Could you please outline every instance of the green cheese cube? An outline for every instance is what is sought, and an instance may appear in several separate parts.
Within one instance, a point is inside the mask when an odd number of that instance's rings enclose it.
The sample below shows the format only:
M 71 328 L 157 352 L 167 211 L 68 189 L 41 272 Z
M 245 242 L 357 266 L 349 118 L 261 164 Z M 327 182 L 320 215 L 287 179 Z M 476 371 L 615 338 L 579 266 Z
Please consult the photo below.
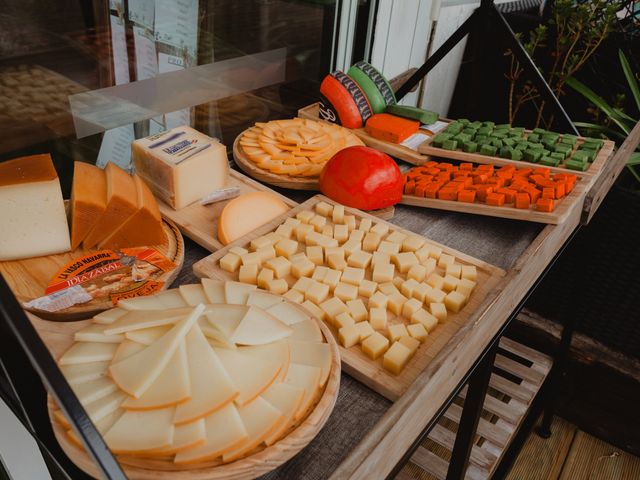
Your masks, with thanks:
M 529 149 L 536 150 L 540 150 L 544 149 L 544 145 L 541 143 L 528 142 L 528 145 Z
M 571 145 L 560 143 L 555 145 L 554 151 L 558 153 L 561 153 L 566 157 L 571 153 L 573 149 Z
M 457 148 L 458 143 L 456 140 L 452 139 L 448 139 L 443 142 L 442 147 L 442 149 L 455 151 Z
M 513 147 L 515 144 L 516 143 L 514 139 L 510 138 L 506 138 L 504 139 L 503 140 L 503 145 L 510 147 Z
M 530 142 L 535 143 L 539 142 L 540 138 L 540 135 L 535 133 L 531 133 L 527 136 L 527 140 Z
M 458 119 L 457 121 L 463 125 L 465 125 L 465 126 L 471 123 L 472 122 L 468 119 L 464 118 L 462 119 Z
M 483 126 L 487 126 L 492 128 L 495 127 L 495 122 L 491 121 L 484 121 L 482 124 Z
M 514 147 L 516 150 L 523 151 L 527 150 L 529 148 L 527 143 L 525 142 L 518 142 Z
M 563 153 L 559 152 L 552 152 L 549 156 L 549 157 L 557 159 L 560 161 L 562 161 L 565 159 L 565 155 Z
M 462 133 L 469 135 L 472 137 L 476 134 L 477 129 L 469 127 L 467 127 L 463 129 Z
M 478 145 L 476 142 L 468 141 L 463 144 L 462 148 L 464 152 L 471 153 L 475 153 L 477 150 Z
M 505 131 L 494 130 L 494 131 L 492 134 L 493 137 L 496 138 L 502 139 L 507 137 L 507 132 Z
M 497 148 L 496 149 L 496 150 L 502 147 L 503 145 L 503 143 L 501 139 L 497 138 L 492 138 L 490 142 L 491 145 Z
M 571 145 L 572 146 L 576 144 L 577 140 L 576 138 L 573 138 L 566 135 L 565 135 L 560 139 L 560 143 L 563 144 Z
M 574 170 L 582 171 L 586 171 L 589 167 L 589 163 L 587 162 L 585 163 L 573 160 L 567 160 L 564 165 L 566 168 Z
M 452 138 L 460 143 L 463 143 L 471 140 L 472 136 L 464 133 L 459 133 Z
M 495 125 L 495 128 L 498 129 L 510 129 L 511 127 L 511 125 L 507 123 L 503 124 L 501 124 Z
M 511 147 L 507 146 L 503 146 L 502 148 L 501 146 L 499 153 L 500 157 L 508 159 L 510 159 L 512 154 L 513 149 Z
M 580 162 L 585 163 L 589 162 L 589 156 L 586 152 L 582 151 L 577 151 L 571 156 L 571 160 Z
M 546 134 L 548 132 L 545 129 L 541 128 L 538 127 L 533 129 L 532 133 L 540 135 Z
M 443 143 L 443 142 L 453 137 L 449 134 L 445 133 L 441 133 L 433 137 L 432 144 L 434 147 L 441 148 Z
M 559 160 L 555 158 L 553 158 L 549 156 L 545 156 L 540 159 L 538 163 L 545 166 L 551 166 L 555 167 L 559 165 Z
M 469 126 L 475 129 L 478 129 L 483 126 L 482 122 L 478 121 L 473 121 Z
M 480 149 L 480 153 L 483 155 L 491 156 L 495 156 L 495 155 L 497 151 L 497 147 L 492 145 L 485 144 L 483 145 L 482 145 Z
M 480 135 L 490 135 L 493 130 L 493 128 L 491 127 L 484 126 L 477 129 L 477 134 Z
M 489 137 L 486 135 L 481 135 L 479 134 L 475 136 L 474 141 L 477 143 L 481 144 L 485 143 L 488 139 Z
M 522 160 L 523 156 L 523 151 L 521 150 L 513 149 L 511 153 L 511 159 L 519 161 Z
M 529 149 L 524 152 L 524 160 L 529 162 L 536 163 L 542 156 L 542 151 L 538 150 Z

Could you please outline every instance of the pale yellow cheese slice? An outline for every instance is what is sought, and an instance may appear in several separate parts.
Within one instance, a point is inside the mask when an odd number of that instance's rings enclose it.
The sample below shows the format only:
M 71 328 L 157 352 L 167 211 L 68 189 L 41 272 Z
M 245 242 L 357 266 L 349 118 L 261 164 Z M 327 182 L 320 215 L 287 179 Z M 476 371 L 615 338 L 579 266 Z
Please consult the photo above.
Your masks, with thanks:
M 97 324 L 93 323 L 79 330 L 74 333 L 74 340 L 77 341 L 91 342 L 112 343 L 120 343 L 124 338 L 124 336 L 120 334 L 108 335 L 104 332 L 106 326 L 102 324 Z
M 270 446 L 280 439 L 290 426 L 294 423 L 296 414 L 302 404 L 305 392 L 304 388 L 298 387 L 284 383 L 276 383 L 260 396 L 263 398 L 282 413 L 285 420 L 264 439 L 265 445 Z
M 126 394 L 120 391 L 116 391 L 108 395 L 86 405 L 83 405 L 87 414 L 94 424 L 116 411 L 127 397 Z
M 110 429 L 121 416 L 125 411 L 119 408 L 114 411 L 97 422 L 94 423 L 96 430 L 101 434 L 103 434 Z M 73 430 L 68 430 L 67 434 L 68 434 L 71 440 L 79 447 L 83 448 L 82 443 L 79 438 Z
M 250 403 L 237 409 L 248 435 L 248 439 L 235 449 L 223 454 L 222 459 L 224 463 L 227 463 L 236 460 L 259 445 L 272 431 L 285 421 L 284 415 L 260 396 Z
M 93 322 L 99 324 L 105 324 L 103 325 L 111 324 L 127 312 L 126 310 L 119 308 L 112 308 L 114 309 L 107 310 L 98 314 L 93 317 Z
M 191 392 L 192 390 L 189 375 L 189 371 L 185 341 L 183 340 L 179 344 L 177 349 L 168 363 L 156 379 L 142 395 L 138 398 L 130 397 L 122 403 L 122 408 L 129 410 L 146 410 L 162 408 L 166 408 L 187 401 L 191 398 Z
M 179 290 L 180 294 L 186 303 L 191 306 L 195 306 L 201 303 L 204 304 L 211 303 L 206 296 L 204 292 L 203 286 L 200 284 L 189 284 L 185 285 L 180 285 Z
M 209 305 L 205 314 L 211 325 L 216 328 L 229 340 L 239 324 L 248 311 L 248 307 L 241 305 L 235 305 L 220 304 L 216 305 Z
M 234 343 L 229 341 L 228 337 L 222 333 L 219 329 L 215 327 L 210 323 L 205 315 L 200 317 L 198 324 L 203 333 L 211 345 L 235 350 L 237 347 Z
M 289 338 L 292 340 L 296 340 L 316 342 L 323 342 L 323 335 L 316 321 L 312 319 L 308 319 L 291 325 L 292 333 Z
M 109 378 L 103 377 L 91 381 L 70 385 L 81 404 L 85 405 L 104 397 L 118 390 L 117 385 Z
M 118 307 L 128 310 L 159 310 L 169 308 L 178 308 L 188 306 L 180 294 L 178 289 L 165 290 L 154 295 L 138 297 L 120 300 L 118 303 Z
M 251 285 L 233 281 L 228 281 L 224 283 L 225 293 L 225 302 L 228 304 L 234 304 L 245 305 L 248 299 L 250 293 L 258 287 L 255 285 Z
M 155 380 L 169 361 L 181 342 L 202 313 L 204 309 L 204 304 L 193 308 L 191 313 L 177 324 L 166 334 L 157 341 L 139 352 L 110 366 L 109 373 L 119 387 L 130 395 L 139 398 Z
M 63 355 L 59 361 L 59 365 L 68 365 L 94 362 L 107 361 L 112 359 L 119 344 L 92 342 L 76 342 Z
M 232 402 L 221 409 L 208 416 L 204 419 L 205 423 L 205 443 L 196 447 L 178 452 L 175 457 L 174 463 L 181 465 L 201 462 L 214 459 L 243 443 L 247 440 L 248 434 L 236 407 Z
M 299 308 L 288 302 L 283 302 L 272 306 L 267 309 L 267 312 L 274 316 L 279 320 L 287 325 L 291 325 L 310 319 L 310 316 Z
M 286 377 L 284 383 L 304 389 L 305 393 L 303 399 L 295 416 L 295 420 L 302 418 L 312 405 L 320 388 L 321 368 L 291 363 Z
M 127 339 L 125 339 L 119 346 L 113 358 L 111 363 L 113 364 L 125 359 L 143 350 L 146 346 L 146 345 Z
M 280 296 L 265 292 L 261 291 L 254 291 L 249 294 L 246 304 L 252 306 L 256 306 L 265 309 L 265 310 L 272 306 L 284 302 L 283 298 Z
M 147 328 L 128 331 L 124 334 L 125 338 L 144 345 L 150 345 L 161 337 L 169 331 L 172 327 L 172 325 L 161 325 L 163 326 L 151 327 Z
M 320 386 L 324 385 L 330 373 L 332 360 L 330 347 L 327 343 L 307 342 L 303 341 L 289 340 L 291 360 L 291 362 L 320 368 L 322 372 L 320 380 Z
M 225 370 L 217 355 L 208 343 L 203 333 L 196 324 L 187 335 L 185 340 L 188 357 L 188 369 L 191 388 L 191 399 L 176 406 L 173 422 L 178 425 L 194 421 L 207 415 L 221 408 L 228 403 L 232 402 L 238 395 L 239 391 Z
M 173 324 L 187 315 L 192 311 L 193 307 L 188 306 L 174 309 L 154 310 L 143 310 L 131 311 L 104 329 L 106 334 L 112 334 L 125 333 L 134 330 Z
M 172 446 L 150 452 L 149 453 L 150 456 L 166 456 L 173 455 L 181 451 L 193 448 L 204 444 L 206 440 L 205 419 L 201 419 L 184 425 L 175 426 Z
M 290 362 L 290 348 L 288 343 L 285 339 L 268 344 L 253 346 L 244 346 L 239 348 L 240 352 L 252 358 L 256 363 L 269 362 L 275 362 L 280 363 L 281 367 L 278 379 L 282 381 L 286 376 Z
M 217 280 L 206 278 L 201 279 L 202 284 L 205 294 L 208 299 L 208 303 L 215 304 L 221 304 L 225 303 L 225 289 L 224 284 L 225 282 Z
M 242 345 L 259 345 L 274 342 L 290 336 L 292 332 L 291 328 L 263 310 L 258 307 L 249 307 L 247 312 L 230 337 L 230 341 Z
M 61 365 L 60 368 L 67 381 L 70 385 L 77 384 L 94 380 L 107 376 L 107 371 L 110 361 L 102 361 L 100 362 L 96 362 L 66 365 Z
M 107 445 L 114 454 L 142 455 L 151 450 L 170 447 L 173 441 L 174 427 L 172 420 L 174 409 L 170 408 L 144 411 L 126 411 L 103 436 Z
M 256 363 L 253 357 L 236 351 L 222 348 L 214 348 L 215 352 L 218 356 L 224 368 L 233 382 L 239 393 L 235 400 L 237 405 L 242 406 L 252 401 L 270 386 L 276 379 L 281 369 L 281 365 L 275 361 L 267 361 L 260 363 Z

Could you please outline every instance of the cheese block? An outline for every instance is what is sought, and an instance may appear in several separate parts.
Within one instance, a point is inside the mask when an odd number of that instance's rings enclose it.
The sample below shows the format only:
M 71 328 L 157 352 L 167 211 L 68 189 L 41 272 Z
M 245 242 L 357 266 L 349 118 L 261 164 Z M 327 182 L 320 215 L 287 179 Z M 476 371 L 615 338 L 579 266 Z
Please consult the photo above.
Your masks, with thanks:
M 161 457 L 173 455 L 179 452 L 196 447 L 205 443 L 206 439 L 205 420 L 201 419 L 184 425 L 175 426 L 174 431 L 172 445 L 169 447 L 159 449 L 149 453 L 150 456 L 161 456 Z
M 293 340 L 288 341 L 290 348 L 291 362 L 294 363 L 317 367 L 321 369 L 320 386 L 324 385 L 329 375 L 331 368 L 331 354 L 329 345 L 325 343 L 309 342 Z
M 126 411 L 104 435 L 104 440 L 111 451 L 116 454 L 136 455 L 144 453 L 148 450 L 166 448 L 172 446 L 174 431 L 174 425 L 172 424 L 173 408 L 144 411 Z
M 71 231 L 71 249 L 75 250 L 105 211 L 107 204 L 107 184 L 105 171 L 91 164 L 75 161 L 74 166 L 70 205 Z
M 112 359 L 118 347 L 118 344 L 93 342 L 79 342 L 74 344 L 63 354 L 58 363 L 61 365 L 68 365 L 86 363 L 105 361 Z
M 127 247 L 158 245 L 164 243 L 166 239 L 166 235 L 163 228 L 161 215 L 156 201 L 148 186 L 145 183 L 137 174 L 133 178 L 135 186 L 137 211 L 98 244 L 98 248 L 103 249 L 117 249 Z
M 309 410 L 315 400 L 318 391 L 320 386 L 320 380 L 322 373 L 320 368 L 301 364 L 291 363 L 286 377 L 283 383 L 304 389 L 304 397 L 295 415 L 295 419 L 297 420 L 303 417 L 305 413 Z
M 2 230 L 0 237 L 0 261 L 11 260 L 54 254 L 69 251 L 70 247 L 70 239 L 64 203 L 58 177 L 49 154 L 43 154 L 19 158 L 0 163 L 0 223 Z
M 289 211 L 289 207 L 282 200 L 272 193 L 259 191 L 243 194 L 226 204 L 221 213 L 218 223 L 218 238 L 224 246 L 254 230 L 277 217 Z
M 109 236 L 132 216 L 137 210 L 137 199 L 135 182 L 129 174 L 113 163 L 109 162 L 105 167 L 105 171 L 107 183 L 107 204 L 105 210 L 97 219 L 95 223 L 83 240 L 82 244 L 85 249 L 92 248 Z
M 209 303 L 214 304 L 220 304 L 225 303 L 225 299 L 224 282 L 207 278 L 202 278 L 201 280 L 204 291 Z
M 365 129 L 368 134 L 377 139 L 393 143 L 401 143 L 419 130 L 420 122 L 385 113 L 381 113 L 373 116 L 368 120 Z
M 99 361 L 97 362 L 84 363 L 67 365 L 61 365 L 60 368 L 67 381 L 70 385 L 77 384 L 94 380 L 107 376 L 107 371 L 110 361 Z
M 353 129 L 362 127 L 365 122 L 371 117 L 372 111 L 366 96 L 356 82 L 340 71 L 335 71 L 325 77 L 320 86 L 320 118 L 340 124 L 345 127 Z
M 284 421 L 269 434 L 264 440 L 265 444 L 269 446 L 279 440 L 295 420 L 295 415 L 302 403 L 304 396 L 304 389 L 299 387 L 282 383 L 275 384 L 260 396 L 263 398 L 282 413 L 284 417 Z
M 113 323 L 107 326 L 104 330 L 105 334 L 111 335 L 129 332 L 136 330 L 173 324 L 190 313 L 194 307 L 183 307 L 174 309 L 160 310 L 133 310 L 128 312 Z
M 259 345 L 274 342 L 290 336 L 293 330 L 273 316 L 258 307 L 249 307 L 247 312 L 230 337 L 230 341 L 243 345 Z
M 173 420 L 175 424 L 179 425 L 191 422 L 210 414 L 232 401 L 239 393 L 216 354 L 208 343 L 200 329 L 195 325 L 186 337 L 186 349 L 188 353 L 188 362 L 189 382 L 191 386 L 191 398 L 185 402 L 177 405 Z
M 199 200 L 214 191 L 223 188 L 228 180 L 229 170 L 225 145 L 187 126 L 181 126 L 132 142 L 132 158 L 136 171 L 147 183 L 155 195 L 176 210 L 183 208 Z
M 109 373 L 119 387 L 130 395 L 139 398 L 155 380 L 167 364 L 183 339 L 202 313 L 205 305 L 198 305 L 189 315 L 179 322 L 166 334 L 159 340 L 138 353 L 133 355 L 110 366 Z
M 143 345 L 150 345 L 161 337 L 165 334 L 171 329 L 172 325 L 161 325 L 163 326 L 152 327 L 136 330 L 132 330 L 125 332 L 124 336 L 128 339 Z
M 125 338 L 121 334 L 108 335 L 104 333 L 105 325 L 97 324 L 91 324 L 75 332 L 74 336 L 74 340 L 78 341 L 110 343 L 119 343 Z
M 184 300 L 177 289 L 172 289 L 170 290 L 163 291 L 150 296 L 144 296 L 125 299 L 119 301 L 118 306 L 126 310 L 157 310 L 167 308 L 172 308 L 187 307 L 188 305 Z
M 211 303 L 205 294 L 202 284 L 189 284 L 179 286 L 179 290 L 180 294 L 186 303 L 191 306 L 195 306 L 201 303 L 204 304 Z

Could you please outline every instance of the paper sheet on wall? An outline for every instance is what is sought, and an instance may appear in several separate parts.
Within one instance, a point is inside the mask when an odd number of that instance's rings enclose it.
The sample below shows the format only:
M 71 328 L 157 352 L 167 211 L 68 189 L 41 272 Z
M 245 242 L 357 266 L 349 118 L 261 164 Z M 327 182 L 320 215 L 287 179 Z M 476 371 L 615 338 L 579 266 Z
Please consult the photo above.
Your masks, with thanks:
M 124 24 L 119 17 L 111 15 L 110 17 L 111 31 L 111 39 L 113 56 L 115 81 L 116 85 L 127 83 L 130 81 L 129 68 L 126 43 L 126 37 Z
M 157 41 L 177 47 L 181 49 L 186 48 L 189 55 L 195 58 L 197 46 L 198 28 L 198 0 L 157 0 L 155 7 L 155 36 Z
M 128 19 L 133 22 L 150 30 L 154 30 L 155 4 L 155 0 L 128 0 Z
M 108 162 L 114 163 L 127 171 L 131 171 L 131 144 L 134 140 L 134 132 L 133 125 L 126 125 L 105 132 L 103 138 L 96 164 L 99 168 L 104 168 Z
M 166 73 L 185 69 L 185 64 L 183 59 L 177 56 L 160 53 L 158 57 L 158 65 L 159 73 Z M 170 129 L 179 126 L 191 124 L 190 108 L 186 108 L 178 111 L 167 113 L 164 116 L 166 129 Z
M 136 61 L 136 77 L 138 81 L 156 77 L 158 74 L 158 64 L 156 46 L 153 36 L 144 28 L 133 26 L 134 41 L 134 45 Z M 151 122 L 149 126 L 150 130 L 149 135 L 164 131 L 164 120 L 162 116 L 150 119 Z

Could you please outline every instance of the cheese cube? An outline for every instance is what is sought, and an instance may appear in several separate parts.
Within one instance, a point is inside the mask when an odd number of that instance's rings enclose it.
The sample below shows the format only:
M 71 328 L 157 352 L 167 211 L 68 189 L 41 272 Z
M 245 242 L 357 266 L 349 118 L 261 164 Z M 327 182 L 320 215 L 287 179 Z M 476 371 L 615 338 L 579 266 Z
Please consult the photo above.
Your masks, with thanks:
M 291 262 L 284 257 L 275 257 L 265 262 L 265 267 L 273 270 L 276 279 L 280 279 L 285 277 L 291 273 Z
M 426 244 L 421 247 L 421 248 L 414 252 L 421 263 L 423 263 L 428 259 L 430 258 L 430 253 L 431 251 L 430 244 Z
M 275 250 L 272 245 L 267 245 L 256 250 L 254 253 L 260 257 L 261 262 L 265 262 L 276 257 L 276 253 Z
M 355 230 L 356 226 L 356 219 L 354 215 L 344 215 L 343 223 L 347 225 L 349 231 L 351 231 Z
M 280 236 L 286 239 L 290 239 L 293 235 L 294 228 L 293 225 L 288 225 L 282 224 L 274 231 Z
M 389 300 L 387 306 L 390 311 L 396 315 L 400 315 L 405 302 L 408 300 L 400 293 L 396 293 L 389 296 Z
M 416 280 L 418 282 L 422 282 L 426 278 L 427 270 L 425 266 L 418 264 L 416 264 L 411 266 L 407 273 L 407 278 Z
M 407 238 L 407 234 L 403 233 L 399 231 L 391 231 L 386 238 L 387 241 L 399 244 L 401 245 L 405 238 Z
M 341 313 L 348 311 L 348 307 L 343 301 L 336 297 L 332 297 L 318 305 L 324 312 L 327 318 L 333 323 L 335 322 L 335 318 Z
M 334 292 L 334 296 L 344 301 L 357 299 L 358 294 L 358 287 L 354 285 L 345 283 L 340 281 L 336 287 L 335 286 Z
M 254 239 L 250 242 L 250 250 L 252 251 L 256 251 L 260 248 L 262 248 L 268 246 L 272 244 L 271 240 L 265 236 L 261 236 Z
M 387 282 L 379 284 L 378 289 L 383 293 L 388 296 L 394 294 L 399 294 L 400 292 L 396 286 L 391 282 Z
M 414 338 L 420 342 L 422 342 L 428 337 L 428 333 L 426 329 L 422 324 L 418 323 L 414 323 L 407 326 L 407 330 L 410 336 Z
M 296 214 L 296 219 L 303 223 L 308 224 L 311 219 L 315 217 L 315 213 L 313 211 L 309 210 L 302 210 Z
M 242 262 L 241 257 L 234 253 L 226 253 L 220 260 L 220 268 L 224 270 L 232 273 L 238 270 Z
M 295 226 L 299 225 L 302 223 L 299 219 L 291 217 L 287 217 L 289 218 L 286 218 L 283 224 L 286 225 L 290 225 L 295 228 Z
M 335 224 L 340 224 L 344 223 L 344 206 L 342 205 L 335 205 L 333 206 L 332 217 L 332 222 Z
M 402 309 L 402 314 L 405 318 L 410 319 L 415 312 L 419 311 L 422 307 L 422 302 L 414 298 L 411 298 L 405 302 Z
M 404 239 L 402 243 L 402 252 L 415 252 L 421 248 L 425 244 L 426 240 L 422 237 L 418 235 L 410 235 Z
M 317 232 L 311 232 L 307 237 L 307 244 L 314 244 L 319 245 L 323 247 L 338 247 L 338 241 L 331 237 L 323 235 Z
M 333 238 L 337 240 L 340 244 L 344 242 L 349 238 L 349 234 L 348 227 L 345 225 L 335 225 L 333 228 Z
M 275 294 L 283 294 L 288 291 L 288 286 L 287 282 L 283 279 L 272 279 L 267 282 L 267 290 Z
M 375 307 L 370 309 L 369 314 L 369 322 L 374 330 L 384 330 L 387 326 L 387 310 L 384 308 Z
M 255 264 L 260 265 L 262 264 L 262 259 L 260 254 L 256 252 L 250 252 L 252 253 L 247 253 L 241 256 L 240 258 L 243 265 Z
M 415 279 L 411 278 L 407 280 L 402 282 L 400 289 L 401 293 L 407 297 L 412 297 L 413 295 L 413 291 L 417 288 L 419 287 L 420 283 L 418 283 Z
M 398 375 L 402 370 L 411 357 L 411 351 L 406 346 L 399 342 L 395 342 L 385 353 L 383 357 L 383 368 L 394 374 Z
M 425 296 L 425 302 L 428 303 L 443 303 L 446 296 L 445 292 L 441 290 L 436 288 L 432 288 Z
M 327 257 L 327 263 L 331 268 L 342 271 L 343 270 L 347 267 L 347 263 L 345 260 L 343 255 L 336 254 L 332 254 Z
M 294 302 L 296 303 L 301 304 L 302 304 L 304 300 L 304 296 L 301 292 L 297 290 L 291 289 L 282 296 Z
M 257 286 L 264 289 L 268 289 L 268 285 L 270 281 L 274 279 L 274 271 L 268 268 L 263 268 L 259 273 L 257 277 Z
M 304 258 L 305 259 L 297 260 L 291 263 L 291 274 L 296 278 L 306 277 L 312 274 L 316 268 L 315 264 L 308 259 Z
M 369 298 L 374 294 L 377 288 L 377 283 L 369 280 L 364 279 L 360 284 L 358 289 L 359 295 L 364 297 Z
M 364 268 L 346 267 L 342 274 L 342 282 L 348 283 L 357 286 L 364 280 L 365 272 Z
M 321 320 L 324 320 L 326 316 L 324 311 L 317 306 L 317 305 L 312 302 L 308 300 L 305 300 L 302 304 L 301 306 L 303 307 L 310 313 Z
M 355 345 L 360 342 L 360 332 L 356 325 L 345 326 L 339 329 L 338 334 L 339 340 L 344 348 L 349 348 Z
M 311 261 L 316 265 L 322 265 L 324 261 L 324 257 L 323 248 L 320 246 L 306 246 L 306 254 L 310 261 Z
M 362 243 L 362 249 L 365 251 L 372 252 L 376 251 L 381 241 L 381 235 L 371 231 L 366 233 Z
M 465 295 L 467 299 L 469 298 L 472 292 L 476 285 L 476 282 L 468 279 L 469 278 L 462 278 L 459 282 L 456 288 L 456 290 Z
M 468 279 L 475 282 L 477 279 L 477 270 L 476 266 L 472 265 L 462 265 L 461 268 L 461 278 Z
M 345 252 L 343 248 L 338 246 L 334 247 L 325 247 L 324 250 L 324 254 L 325 258 L 327 258 L 331 255 L 338 255 L 342 257 L 343 258 L 345 258 Z
M 303 293 L 309 288 L 313 285 L 313 281 L 311 278 L 305 277 L 300 277 L 292 287 L 292 289 L 294 289 Z
M 436 289 L 440 289 L 443 288 L 444 282 L 444 278 L 437 274 L 437 273 L 433 273 L 427 278 L 426 282 L 428 285 Z
M 399 276 L 395 276 L 392 282 L 397 289 L 401 289 L 400 288 L 404 282 L 405 281 L 403 277 Z
M 298 242 L 290 239 L 280 239 L 275 245 L 275 251 L 276 255 L 288 258 L 292 255 L 296 253 L 298 248 Z
M 438 319 L 430 313 L 424 309 L 420 309 L 414 313 L 411 317 L 411 323 L 416 324 L 420 324 L 429 332 L 435 328 L 438 323 Z
M 430 302 L 430 308 L 431 314 L 437 318 L 440 324 L 441 323 L 447 320 L 447 311 L 444 303 Z
M 374 267 L 378 264 L 389 264 L 390 262 L 390 254 L 387 252 L 383 252 L 377 251 L 372 254 L 371 263 L 372 267 Z
M 361 269 L 364 269 L 368 267 L 372 258 L 371 254 L 361 250 L 359 250 L 352 253 L 349 257 L 347 262 L 349 266 Z
M 276 243 L 281 240 L 282 240 L 282 237 L 275 232 L 273 231 L 263 235 L 268 239 L 269 239 L 272 245 Z
M 442 253 L 439 258 L 438 262 L 438 266 L 442 268 L 447 268 L 447 265 L 453 265 L 455 262 L 455 256 L 443 253 Z
M 365 232 L 369 231 L 372 225 L 372 220 L 369 218 L 362 218 L 358 227 L 358 230 Z
M 348 326 L 355 325 L 356 323 L 355 319 L 347 312 L 343 312 L 341 313 L 335 317 L 335 327 L 339 329 L 344 328 L 342 327 Z
M 327 202 L 321 201 L 315 205 L 315 209 L 316 213 L 325 217 L 328 217 L 332 215 L 333 209 L 332 205 L 328 204 Z
M 321 231 L 322 235 L 330 237 L 333 237 L 334 235 L 334 230 L 332 226 L 330 225 L 325 225 L 322 229 Z
M 389 226 L 385 223 L 376 223 L 372 228 L 371 226 L 370 232 L 372 232 L 377 234 L 381 237 L 387 234 L 389 230 Z
M 444 301 L 446 308 L 451 311 L 455 313 L 459 312 L 463 308 L 465 303 L 466 303 L 466 299 L 465 295 L 459 292 L 455 291 L 450 291 L 447 295 Z
M 425 278 L 428 278 L 428 276 L 435 272 L 437 265 L 437 261 L 433 258 L 429 258 L 423 262 L 422 263 L 426 270 L 425 274 Z
M 343 274 L 340 270 L 328 269 L 321 283 L 329 284 L 330 290 L 334 290 L 340 281 Z
M 256 264 L 251 264 L 249 265 L 244 265 L 240 267 L 238 279 L 240 282 L 257 285 L 257 278 L 259 266 Z
M 447 264 L 445 271 L 445 275 L 449 275 L 458 279 L 462 278 L 461 277 L 461 270 L 462 266 L 459 264 L 449 264 L 448 266 Z
M 442 287 L 445 292 L 448 292 L 456 289 L 458 284 L 459 284 L 460 280 L 457 278 L 448 274 L 444 277 L 443 287 Z
M 321 282 L 324 279 L 329 268 L 324 266 L 317 266 L 315 269 L 311 278 L 314 280 Z
M 308 258 L 304 252 L 299 252 L 292 255 L 288 258 L 291 263 L 297 262 L 305 260 L 308 260 Z
M 309 225 L 305 223 L 302 223 L 294 227 L 294 233 L 298 242 L 305 242 L 308 235 L 314 231 L 313 226 Z
M 382 252 L 391 254 L 395 254 L 400 252 L 400 247 L 402 247 L 398 244 L 384 240 L 382 241 L 381 241 L 377 249 L 377 252 Z
M 389 347 L 389 340 L 378 332 L 375 332 L 372 334 L 362 342 L 362 349 L 363 353 L 373 360 L 377 359 L 381 355 L 387 351 Z
M 372 275 L 372 280 L 379 283 L 384 282 L 389 282 L 393 280 L 394 276 L 395 269 L 394 265 L 390 264 L 379 264 L 374 267 Z
M 405 325 L 402 322 L 397 324 L 392 324 L 388 326 L 388 333 L 389 339 L 393 342 L 397 341 L 400 337 L 409 335 Z
M 367 321 L 361 321 L 363 322 L 356 323 L 355 326 L 358 330 L 360 337 L 360 342 L 364 341 L 367 338 L 371 335 L 375 333 L 375 331 Z
M 234 247 L 229 248 L 229 252 L 232 253 L 237 254 L 235 255 L 241 256 L 247 253 L 249 253 L 247 249 L 238 246 L 234 246 Z
M 413 252 L 405 252 L 396 254 L 392 258 L 398 269 L 402 273 L 408 272 L 411 267 L 419 263 L 418 259 Z
M 308 223 L 313 226 L 316 232 L 321 232 L 327 221 L 326 217 L 321 216 L 319 215 L 315 215 L 314 217 L 310 219 Z
M 413 289 L 412 294 L 412 296 L 418 300 L 424 303 L 427 293 L 433 288 L 431 287 L 425 283 L 420 283 Z
M 365 232 L 361 230 L 353 230 L 349 235 L 349 239 L 351 240 L 355 240 L 361 243 L 364 238 L 366 232 Z
M 360 241 L 352 240 L 350 239 L 342 245 L 343 248 L 345 252 L 345 257 L 349 258 L 356 252 L 361 250 L 361 245 Z
M 348 308 L 349 314 L 353 317 L 355 321 L 360 322 L 368 319 L 368 312 L 363 302 L 359 299 L 354 299 L 356 300 L 351 300 L 346 302 Z
M 409 335 L 405 335 L 407 336 L 399 337 L 398 342 L 402 344 L 408 348 L 411 351 L 411 355 L 414 355 L 420 345 L 420 341 L 416 339 Z
M 388 302 L 388 296 L 380 292 L 375 292 L 369 299 L 368 303 L 370 308 L 382 308 L 386 310 Z
M 304 293 L 305 299 L 309 300 L 318 305 L 322 303 L 328 297 L 329 293 L 329 286 L 325 284 L 318 282 L 314 282 Z

